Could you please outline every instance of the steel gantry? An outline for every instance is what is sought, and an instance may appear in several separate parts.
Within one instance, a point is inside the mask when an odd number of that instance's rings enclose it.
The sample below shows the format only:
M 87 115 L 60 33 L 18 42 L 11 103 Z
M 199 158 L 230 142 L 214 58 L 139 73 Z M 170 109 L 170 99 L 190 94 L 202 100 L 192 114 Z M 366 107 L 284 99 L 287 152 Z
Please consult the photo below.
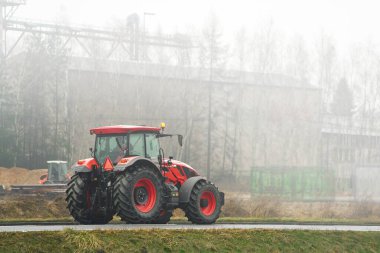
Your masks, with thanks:
M 165 35 L 155 36 L 146 34 L 145 28 L 140 32 L 140 24 L 139 17 L 136 13 L 128 16 L 126 26 L 117 30 L 96 28 L 35 21 L 17 19 L 12 16 L 20 6 L 26 4 L 25 0 L 0 0 L 0 42 L 1 56 L 5 59 L 9 57 L 26 34 L 30 34 L 34 36 L 42 35 L 48 35 L 57 36 L 62 38 L 62 48 L 64 48 L 71 42 L 76 42 L 88 57 L 95 57 L 89 45 L 88 41 L 96 41 L 109 43 L 109 50 L 101 57 L 106 59 L 112 56 L 117 49 L 120 49 L 127 53 L 129 60 L 139 61 L 145 60 L 146 50 L 147 46 L 173 48 L 179 50 L 187 50 L 193 47 L 190 37 L 183 35 Z M 7 31 L 18 33 L 11 43 L 7 38 Z M 143 51 L 140 58 L 140 50 Z

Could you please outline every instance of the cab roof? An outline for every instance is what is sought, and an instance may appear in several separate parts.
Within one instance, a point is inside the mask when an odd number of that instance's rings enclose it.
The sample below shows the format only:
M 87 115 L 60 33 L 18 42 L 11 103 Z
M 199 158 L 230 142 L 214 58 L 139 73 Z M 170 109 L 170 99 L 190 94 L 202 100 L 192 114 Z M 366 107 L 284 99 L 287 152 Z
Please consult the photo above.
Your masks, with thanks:
M 142 131 L 143 132 L 157 132 L 157 133 L 162 129 L 158 127 L 141 126 L 129 125 L 116 125 L 114 126 L 107 126 L 95 128 L 90 129 L 90 134 L 116 134 L 120 134 L 134 132 Z
M 66 165 L 67 161 L 66 161 L 52 160 L 51 161 L 47 161 L 48 165 L 50 163 L 60 164 L 61 163 L 65 163 Z

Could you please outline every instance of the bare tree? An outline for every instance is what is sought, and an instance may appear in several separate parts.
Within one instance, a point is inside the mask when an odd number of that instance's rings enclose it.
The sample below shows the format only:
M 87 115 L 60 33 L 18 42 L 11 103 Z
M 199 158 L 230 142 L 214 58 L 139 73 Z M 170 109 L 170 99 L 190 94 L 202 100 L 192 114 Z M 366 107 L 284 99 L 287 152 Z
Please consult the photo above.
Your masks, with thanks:
M 317 68 L 317 75 L 316 79 L 318 83 L 322 89 L 322 97 L 325 111 L 327 111 L 327 105 L 331 102 L 332 98 L 333 90 L 333 84 L 336 78 L 336 67 L 337 62 L 336 55 L 336 51 L 333 39 L 332 37 L 322 32 L 316 44 Z
M 214 81 L 217 79 L 216 76 L 217 75 L 216 70 L 224 65 L 223 51 L 226 49 L 222 43 L 222 31 L 220 26 L 219 21 L 215 14 L 211 13 L 203 30 L 202 36 L 201 47 L 201 65 L 205 64 L 208 69 L 208 79 L 209 81 L 207 90 L 208 96 L 208 107 L 207 148 L 207 178 L 210 179 L 211 172 L 212 154 L 212 140 L 213 122 L 212 118 L 213 110 L 213 103 Z
M 275 72 L 280 73 L 279 69 L 280 61 L 279 63 L 280 56 L 277 51 L 279 50 L 278 42 L 279 40 L 277 37 L 278 35 L 272 20 L 266 24 L 261 27 L 259 31 L 255 32 L 253 36 L 252 41 L 250 44 L 250 50 L 251 54 L 250 56 L 252 63 L 250 69 L 258 73 L 273 73 Z
M 310 75 L 312 71 L 312 66 L 310 63 L 310 59 L 309 52 L 304 41 L 303 37 L 299 36 L 295 36 L 289 43 L 287 52 L 286 56 L 287 60 L 286 74 L 294 76 L 300 80 L 306 85 L 310 82 Z
M 12 113 L 10 118 L 12 122 L 11 128 L 14 139 L 13 161 L 11 165 L 33 168 L 43 166 L 48 158 L 58 159 L 58 154 L 65 156 L 65 134 L 60 131 L 65 128 L 59 124 L 64 124 L 59 112 L 64 110 L 60 106 L 62 99 L 62 95 L 66 92 L 59 90 L 64 70 L 65 63 L 57 56 L 59 47 L 57 40 L 35 36 L 29 37 L 26 43 L 27 51 L 12 60 L 8 62 L 10 71 L 8 80 L 11 86 L 12 108 Z
M 240 101 L 242 101 L 243 91 L 244 87 L 243 84 L 245 77 L 244 73 L 246 68 L 247 54 L 248 49 L 247 46 L 247 41 L 248 41 L 245 28 L 241 28 L 239 32 L 236 34 L 235 45 L 235 49 L 237 58 L 239 74 L 238 79 L 239 77 L 239 82 L 237 94 L 235 98 L 234 105 L 234 113 L 233 120 L 234 127 L 232 141 L 232 147 L 231 170 L 231 174 L 233 174 L 235 170 L 236 164 L 236 158 L 239 151 L 237 148 L 237 144 L 240 138 L 239 130 L 239 126 L 241 125 L 240 119 L 241 115 L 241 105 Z

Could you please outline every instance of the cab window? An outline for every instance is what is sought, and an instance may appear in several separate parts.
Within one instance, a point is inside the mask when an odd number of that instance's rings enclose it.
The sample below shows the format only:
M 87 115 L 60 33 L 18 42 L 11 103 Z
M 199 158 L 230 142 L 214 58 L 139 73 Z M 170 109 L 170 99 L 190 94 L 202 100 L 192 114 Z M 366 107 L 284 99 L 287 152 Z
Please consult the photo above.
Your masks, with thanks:
M 118 162 L 124 155 L 124 153 L 127 149 L 127 136 L 125 135 L 107 135 L 103 136 L 97 136 L 96 141 L 95 151 L 95 155 L 99 162 L 103 163 L 105 161 L 106 157 L 110 157 L 111 160 L 114 164 Z
M 129 155 L 132 156 L 145 156 L 145 149 L 144 134 L 142 133 L 133 133 L 129 135 Z
M 152 134 L 154 133 L 150 134 L 146 134 L 145 136 L 146 142 L 146 156 L 149 158 L 157 158 L 159 154 L 159 145 L 157 137 L 156 139 L 156 134 Z

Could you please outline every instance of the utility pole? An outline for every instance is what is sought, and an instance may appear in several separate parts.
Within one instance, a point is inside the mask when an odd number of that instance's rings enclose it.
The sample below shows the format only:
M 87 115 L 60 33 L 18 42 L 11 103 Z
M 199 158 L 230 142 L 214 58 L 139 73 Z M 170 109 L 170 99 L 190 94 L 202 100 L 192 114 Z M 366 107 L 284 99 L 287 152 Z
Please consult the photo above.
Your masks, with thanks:
M 212 101 L 213 75 L 213 58 L 211 55 L 210 59 L 210 63 L 209 67 L 210 71 L 209 77 L 208 94 L 208 138 L 207 142 L 208 146 L 207 157 L 207 179 L 210 180 L 211 180 L 210 176 L 211 172 L 211 140 L 212 114 Z
M 0 0 L 0 64 L 4 64 L 5 54 L 5 18 L 6 2 L 4 2 Z
M 154 16 L 155 14 L 156 13 L 144 12 L 143 15 L 143 46 L 142 44 L 143 48 L 143 62 L 147 61 L 146 60 L 147 53 L 146 50 L 147 50 L 146 43 L 147 45 L 146 40 L 146 16 Z
M 129 52 L 131 59 L 135 61 L 139 61 L 139 55 L 140 27 L 140 21 L 139 16 L 135 13 L 128 16 L 126 25 L 128 34 L 131 42 L 129 45 Z
M 142 61 L 144 72 L 144 74 L 142 78 L 145 78 L 147 75 L 147 61 L 146 63 L 147 57 L 147 42 L 146 37 L 147 39 L 146 32 L 146 16 L 154 16 L 155 14 L 156 13 L 144 12 L 143 15 L 143 23 L 142 42 Z M 142 109 L 141 103 L 142 99 L 140 99 L 142 93 L 141 86 L 138 86 L 137 89 L 138 104 L 137 105 L 137 117 L 140 122 L 141 119 L 142 111 L 141 107 Z
M 4 16 L 3 5 L 1 1 L 0 3 L 0 82 L 2 82 L 3 81 L 4 65 L 5 56 L 4 51 L 4 45 L 3 47 L 4 41 L 4 34 L 3 36 L 4 30 L 4 23 L 3 25 Z M 4 84 L 0 83 L 0 122 L 3 122 L 4 125 L 4 120 L 2 119 L 3 111 L 2 103 L 3 95 L 3 88 Z M 2 127 L 1 124 L 0 127 Z

